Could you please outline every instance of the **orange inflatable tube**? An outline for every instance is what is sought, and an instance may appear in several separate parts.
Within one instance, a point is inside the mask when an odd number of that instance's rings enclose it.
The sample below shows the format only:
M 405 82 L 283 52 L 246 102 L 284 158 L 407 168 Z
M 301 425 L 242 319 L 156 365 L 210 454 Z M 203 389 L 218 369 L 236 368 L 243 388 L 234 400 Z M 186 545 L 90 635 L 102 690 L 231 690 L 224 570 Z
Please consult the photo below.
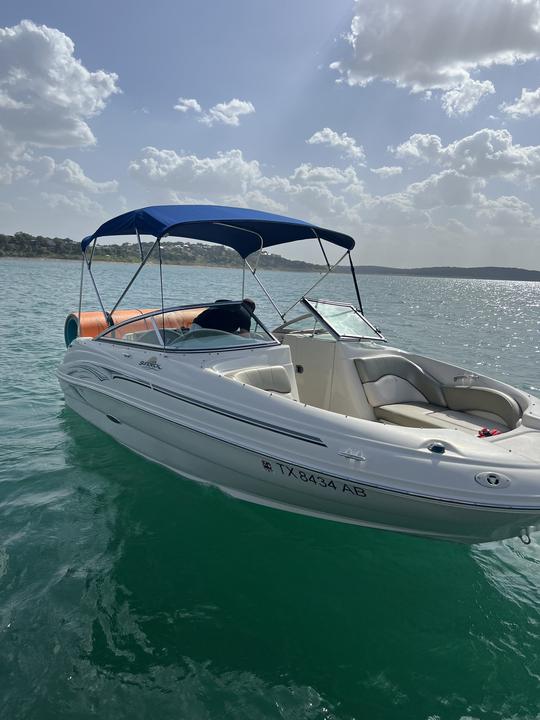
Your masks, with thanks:
M 70 345 L 76 337 L 87 337 L 94 338 L 103 332 L 109 327 L 101 310 L 81 312 L 79 322 L 79 314 L 75 312 L 69 314 L 66 319 L 64 331 L 66 347 Z M 154 320 L 160 329 L 164 323 L 165 328 L 177 329 L 182 328 L 189 328 L 194 318 L 206 308 L 202 307 L 189 310 L 180 310 L 172 312 L 166 312 L 163 324 L 161 315 L 154 316 Z M 112 318 L 115 324 L 158 310 L 158 308 L 152 309 L 141 309 L 117 310 L 113 313 Z M 129 324 L 129 332 L 153 329 L 151 318 L 145 318 Z

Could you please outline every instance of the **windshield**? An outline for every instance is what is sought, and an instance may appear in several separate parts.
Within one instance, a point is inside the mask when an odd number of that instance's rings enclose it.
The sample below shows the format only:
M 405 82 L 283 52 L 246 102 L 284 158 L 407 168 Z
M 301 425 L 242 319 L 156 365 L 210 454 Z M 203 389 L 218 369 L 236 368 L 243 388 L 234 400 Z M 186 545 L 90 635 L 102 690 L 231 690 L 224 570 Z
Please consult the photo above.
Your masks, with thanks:
M 303 314 L 279 327 L 275 332 L 286 334 L 298 334 L 314 336 L 324 340 L 355 339 L 367 339 L 385 342 L 384 336 L 351 304 L 322 300 L 310 300 L 306 298 L 302 298 L 301 302 L 309 312 Z
M 340 337 L 365 338 L 380 340 L 384 339 L 381 333 L 376 330 L 358 310 L 352 305 L 339 303 L 323 300 L 309 300 L 305 297 L 302 302 L 311 309 Z
M 212 304 L 171 308 L 132 318 L 109 329 L 95 339 L 102 341 L 111 341 L 177 351 L 208 351 L 277 343 L 253 313 L 251 308 L 240 302 L 223 300 Z

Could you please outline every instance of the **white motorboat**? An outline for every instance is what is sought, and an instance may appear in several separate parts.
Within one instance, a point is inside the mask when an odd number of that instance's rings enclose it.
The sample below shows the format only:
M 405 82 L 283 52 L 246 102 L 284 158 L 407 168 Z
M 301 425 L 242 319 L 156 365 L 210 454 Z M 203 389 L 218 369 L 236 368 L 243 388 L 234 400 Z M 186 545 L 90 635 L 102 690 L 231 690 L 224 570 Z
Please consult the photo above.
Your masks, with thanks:
M 108 221 L 82 242 L 83 264 L 79 310 L 66 319 L 66 355 L 57 373 L 68 406 L 123 445 L 187 478 L 213 484 L 236 498 L 315 517 L 448 540 L 475 543 L 517 536 L 528 543 L 530 530 L 540 523 L 540 400 L 518 389 L 445 362 L 389 347 L 381 333 L 365 318 L 350 253 L 355 242 L 348 236 L 285 217 L 255 211 L 213 206 L 157 206 L 130 212 Z M 265 289 L 248 259 L 254 252 L 282 243 L 309 238 L 324 251 L 327 242 L 341 248 L 348 258 L 359 305 L 301 297 L 295 317 L 282 313 L 283 322 L 271 333 L 242 300 L 169 307 L 119 311 L 118 306 L 152 252 L 161 259 L 161 244 L 167 236 L 201 239 L 235 248 L 244 259 L 243 278 L 248 270 Z M 93 249 L 99 237 L 136 234 L 141 251 L 140 267 L 110 312 L 103 305 L 92 270 Z M 232 332 L 196 322 L 208 308 L 249 314 L 250 332 Z M 89 273 L 101 307 L 100 313 L 82 311 L 83 275 Z M 139 236 L 151 235 L 156 239 L 146 256 Z

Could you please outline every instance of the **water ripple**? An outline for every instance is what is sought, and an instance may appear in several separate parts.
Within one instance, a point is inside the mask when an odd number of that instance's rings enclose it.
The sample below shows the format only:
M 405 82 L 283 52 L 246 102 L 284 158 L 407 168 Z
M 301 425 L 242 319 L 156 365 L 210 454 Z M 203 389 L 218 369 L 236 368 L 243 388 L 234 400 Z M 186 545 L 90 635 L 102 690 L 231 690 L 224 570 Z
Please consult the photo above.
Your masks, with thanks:
M 528 548 L 513 540 L 471 548 L 324 522 L 239 503 L 213 489 L 187 482 L 133 455 L 65 409 L 54 372 L 63 352 L 63 320 L 78 300 L 79 263 L 0 260 L 0 282 L 10 290 L 3 295 L 3 355 L 6 374 L 0 390 L 0 679 L 0 717 L 10 720 L 180 718 L 184 720 L 347 720 L 367 718 L 390 720 L 532 720 L 540 717 L 540 546 L 536 537 Z M 540 388 L 540 284 L 396 277 L 360 277 L 366 312 L 393 344 L 478 369 L 530 391 Z M 165 267 L 171 303 L 234 295 L 239 270 Z M 312 282 L 311 276 L 292 273 L 267 273 L 263 279 L 284 307 Z M 99 266 L 108 305 L 134 268 L 104 263 Z M 141 276 L 127 302 L 135 306 L 155 306 L 159 299 Z M 354 300 L 353 289 L 344 275 L 321 287 L 321 296 Z M 271 326 L 272 307 L 256 288 L 247 287 Z M 199 288 L 212 286 L 210 297 L 198 297 Z

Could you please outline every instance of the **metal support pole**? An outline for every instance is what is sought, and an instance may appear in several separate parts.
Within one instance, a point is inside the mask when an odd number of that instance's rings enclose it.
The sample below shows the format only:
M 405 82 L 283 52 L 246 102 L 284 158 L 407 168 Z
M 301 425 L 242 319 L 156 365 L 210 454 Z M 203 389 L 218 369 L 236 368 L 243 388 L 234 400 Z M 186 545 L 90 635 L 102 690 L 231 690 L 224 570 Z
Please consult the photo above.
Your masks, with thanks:
M 142 269 L 146 263 L 151 254 L 159 240 L 160 239 L 156 239 L 152 246 L 136 271 L 132 278 L 112 309 L 110 314 L 112 314 L 117 308 L 131 287 L 133 283 Z
M 351 272 L 353 279 L 360 310 L 361 313 L 364 314 L 361 298 L 357 281 L 355 270 L 350 251 L 348 251 L 348 255 L 350 264 Z
M 319 236 L 317 236 L 318 242 L 323 255 L 328 269 L 330 268 L 330 264 L 328 260 L 328 258 L 325 251 L 321 240 Z
M 256 272 L 250 265 L 245 258 L 245 263 L 248 268 L 267 297 L 278 314 L 284 321 L 284 316 L 279 309 L 268 292 L 265 287 L 256 274 Z
M 158 249 L 159 263 L 160 281 L 161 303 L 161 309 L 162 325 L 161 332 L 163 343 L 163 351 L 165 351 L 166 340 L 165 339 L 165 333 L 164 310 L 164 302 L 163 283 L 162 262 L 161 245 L 158 239 Z
M 86 260 L 85 259 L 85 253 L 83 250 L 81 267 L 80 288 L 79 296 L 78 319 L 78 335 L 80 336 L 81 315 L 82 311 L 83 282 L 84 278 L 84 269 Z
M 137 237 L 139 247 L 141 262 L 143 261 L 143 257 L 144 255 L 141 241 L 139 232 L 137 228 L 135 228 L 135 230 Z
M 87 263 L 88 272 L 92 281 L 98 300 L 106 322 L 109 327 L 112 323 L 112 313 L 109 315 L 105 309 L 91 269 L 90 262 Z
M 111 317 L 106 311 L 103 304 L 95 279 L 93 275 L 91 267 L 94 251 L 96 246 L 97 238 L 94 238 L 91 251 L 89 259 L 88 257 L 87 259 L 86 250 L 83 253 L 83 262 L 85 261 L 87 266 L 88 272 L 92 281 L 93 286 L 95 290 L 100 306 L 104 316 L 105 320 L 109 326 L 112 324 Z
M 91 265 L 93 260 L 93 257 L 97 241 L 97 238 L 94 238 L 91 248 L 90 257 L 88 261 L 87 262 L 89 269 Z M 86 250 L 85 253 L 86 255 Z
M 334 265 L 333 265 L 305 292 L 303 297 L 305 297 L 321 282 L 325 279 L 332 270 L 340 264 L 347 254 L 347 252 L 345 252 Z M 299 298 L 286 310 L 284 314 L 287 315 L 287 313 L 299 303 L 302 298 Z
M 256 272 L 257 266 L 259 260 L 260 254 L 264 245 L 264 240 L 262 236 L 258 233 L 256 231 L 222 222 L 214 222 L 213 224 L 218 226 L 227 227 L 235 230 L 249 233 L 258 237 L 260 242 L 259 250 L 259 255 L 255 264 L 255 271 L 250 268 L 251 272 Z M 252 251 L 257 253 L 257 250 Z

